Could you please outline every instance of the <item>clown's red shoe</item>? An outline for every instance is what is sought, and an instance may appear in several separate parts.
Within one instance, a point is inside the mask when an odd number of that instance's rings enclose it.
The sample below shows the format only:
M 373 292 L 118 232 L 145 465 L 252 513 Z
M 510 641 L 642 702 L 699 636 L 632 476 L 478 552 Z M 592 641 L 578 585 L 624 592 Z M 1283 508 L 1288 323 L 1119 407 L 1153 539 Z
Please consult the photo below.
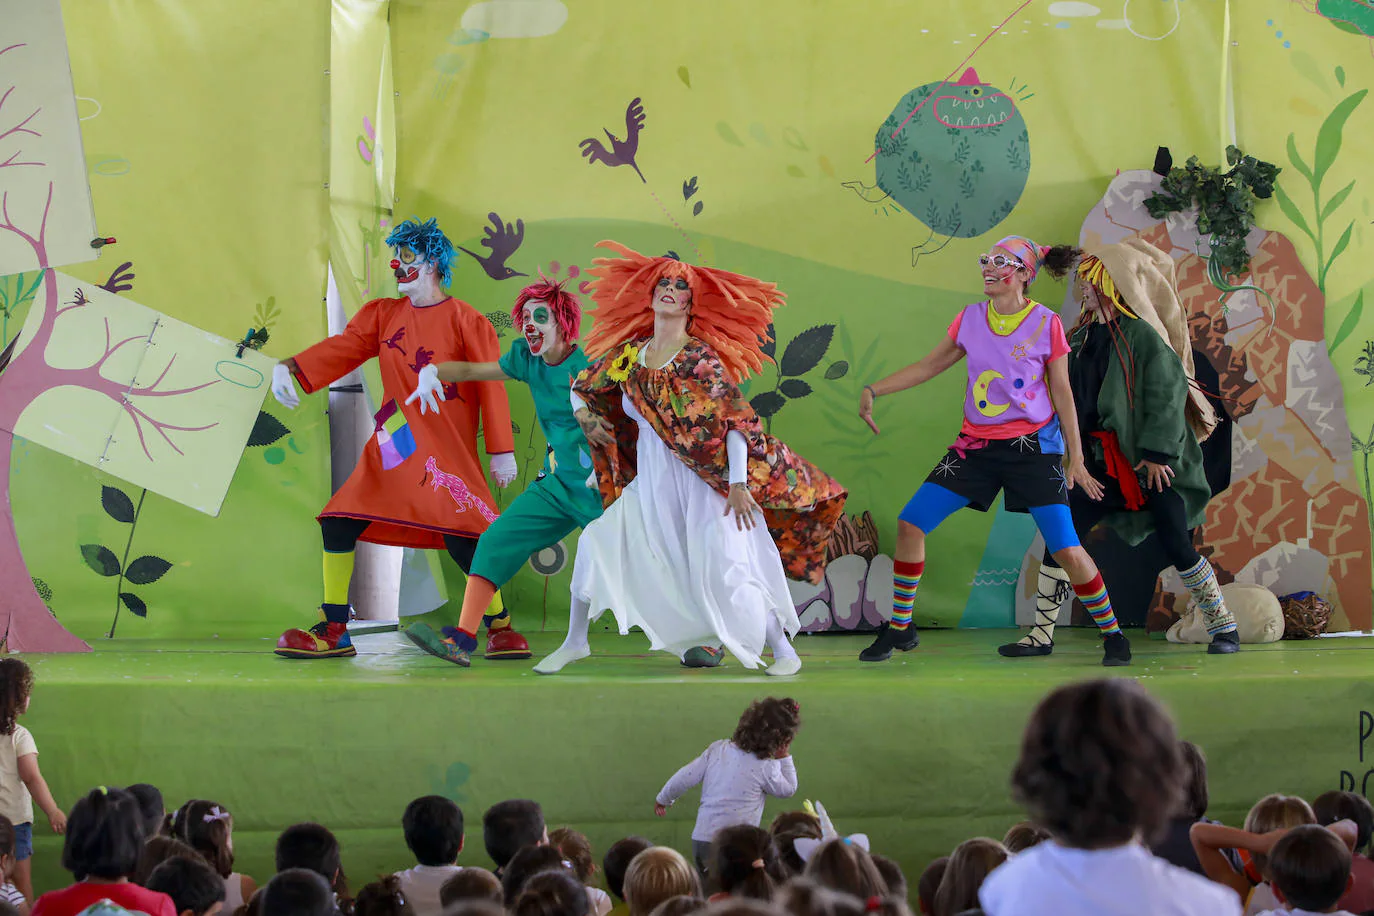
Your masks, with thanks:
M 489 631 L 484 657 L 490 660 L 517 660 L 530 658 L 532 654 L 529 646 L 525 638 L 511 627 L 507 627 L 502 629 Z
M 321 621 L 308 630 L 300 629 L 289 629 L 279 638 L 275 654 L 283 657 L 298 659 L 352 657 L 357 654 L 349 636 L 346 623 Z

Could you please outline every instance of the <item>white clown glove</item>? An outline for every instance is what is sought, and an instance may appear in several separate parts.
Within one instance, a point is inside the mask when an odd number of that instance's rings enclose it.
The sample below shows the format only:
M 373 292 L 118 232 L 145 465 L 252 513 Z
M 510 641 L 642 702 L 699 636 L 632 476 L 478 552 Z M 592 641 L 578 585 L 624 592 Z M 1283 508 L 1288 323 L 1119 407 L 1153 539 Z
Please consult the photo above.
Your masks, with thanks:
M 271 391 L 280 404 L 289 409 L 299 406 L 300 400 L 290 369 L 283 363 L 278 363 L 273 369 Z
M 507 487 L 518 477 L 518 468 L 513 453 L 503 453 L 491 456 L 490 467 L 492 475 L 499 487 Z
M 405 404 L 410 405 L 418 399 L 420 403 L 421 415 L 425 414 L 427 408 L 437 414 L 439 410 L 438 402 L 446 400 L 442 382 L 438 378 L 438 368 L 436 364 L 430 363 L 420 370 L 416 389 L 407 399 Z

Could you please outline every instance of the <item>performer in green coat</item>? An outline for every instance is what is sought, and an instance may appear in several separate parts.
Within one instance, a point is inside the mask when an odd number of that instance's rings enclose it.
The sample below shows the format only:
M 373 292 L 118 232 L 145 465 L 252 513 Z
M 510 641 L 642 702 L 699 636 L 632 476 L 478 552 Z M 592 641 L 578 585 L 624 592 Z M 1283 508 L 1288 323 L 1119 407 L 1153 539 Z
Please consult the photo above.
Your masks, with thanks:
M 1209 402 L 1191 383 L 1193 367 L 1186 317 L 1176 290 L 1173 260 L 1165 253 L 1139 238 L 1088 252 L 1067 245 L 1050 250 L 1045 268 L 1061 278 L 1073 269 L 1072 287 L 1084 310 L 1070 336 L 1069 373 L 1088 472 L 1104 483 L 1102 499 L 1094 500 L 1080 487 L 1069 493 L 1074 525 L 1081 536 L 1105 521 L 1131 546 L 1153 533 L 1202 612 L 1210 638 L 1209 654 L 1233 653 L 1240 647 L 1235 621 L 1225 605 L 1213 568 L 1193 547 L 1192 530 L 1202 524 L 1211 491 L 1205 476 L 1199 442 L 1215 428 L 1216 418 Z M 1060 606 L 1072 595 L 1067 575 L 1046 551 L 1039 574 L 1036 624 L 1023 638 L 998 650 L 1008 658 L 1050 655 Z

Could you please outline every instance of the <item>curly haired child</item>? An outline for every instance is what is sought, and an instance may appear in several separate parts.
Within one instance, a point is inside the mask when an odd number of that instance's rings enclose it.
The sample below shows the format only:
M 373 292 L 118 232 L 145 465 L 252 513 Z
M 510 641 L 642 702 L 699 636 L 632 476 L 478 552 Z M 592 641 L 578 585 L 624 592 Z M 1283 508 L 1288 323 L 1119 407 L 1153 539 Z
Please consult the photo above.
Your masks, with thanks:
M 15 829 L 15 865 L 11 881 L 29 902 L 34 900 L 31 872 L 31 858 L 33 850 L 33 809 L 35 801 L 47 817 L 54 833 L 63 834 L 66 828 L 66 816 L 54 799 L 39 769 L 36 744 L 29 731 L 17 723 L 17 718 L 28 710 L 34 683 L 32 671 L 24 661 L 13 657 L 0 659 L 0 814 L 9 818 Z
M 800 726 L 800 706 L 794 698 L 767 698 L 753 702 L 742 715 L 731 738 L 714 742 L 699 756 L 671 777 L 655 798 L 655 815 L 662 817 L 673 803 L 691 787 L 702 785 L 700 806 L 692 837 L 692 850 L 698 870 L 706 875 L 713 837 L 724 828 L 742 824 L 759 827 L 766 795 L 787 799 L 797 791 L 797 774 L 789 749 Z
M 993 871 L 979 889 L 979 901 L 988 916 L 1124 916 L 1145 913 L 1169 913 L 1175 916 L 1240 916 L 1237 895 L 1153 856 L 1146 845 L 1160 835 L 1183 797 L 1185 766 L 1174 725 L 1166 711 L 1133 679 L 1105 679 L 1074 683 L 1054 689 L 1037 707 L 1025 729 L 1011 782 L 1015 798 L 1027 809 L 1032 821 L 1048 830 L 1052 838 L 1021 853 Z

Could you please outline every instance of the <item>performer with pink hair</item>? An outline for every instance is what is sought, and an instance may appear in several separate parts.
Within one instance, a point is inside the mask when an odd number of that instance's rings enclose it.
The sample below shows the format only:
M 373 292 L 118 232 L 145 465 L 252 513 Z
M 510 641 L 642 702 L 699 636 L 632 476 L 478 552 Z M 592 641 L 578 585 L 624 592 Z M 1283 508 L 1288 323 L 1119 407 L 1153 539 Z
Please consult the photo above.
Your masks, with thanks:
M 569 634 L 563 645 L 534 669 L 547 675 L 589 654 L 587 631 L 591 618 L 610 608 L 624 634 L 637 625 L 649 636 L 653 648 L 673 652 L 688 666 L 715 667 L 726 649 L 747 667 L 761 667 L 765 645 L 774 653 L 768 675 L 795 675 L 801 662 L 787 639 L 801 627 L 787 587 L 787 577 L 817 583 L 823 578 L 827 544 L 843 509 L 846 489 L 763 430 L 761 420 L 739 391 L 738 382 L 761 367 L 773 310 L 785 300 L 774 284 L 720 270 L 686 265 L 674 257 L 647 257 L 614 242 L 600 242 L 619 256 L 595 259 L 595 322 L 585 348 L 598 362 L 573 382 L 573 405 L 591 448 L 605 514 L 584 529 L 575 559 Z
M 987 512 L 1002 492 L 1006 511 L 1030 513 L 1044 537 L 1047 550 L 1067 574 L 1073 588 L 1100 629 L 1104 643 L 1103 665 L 1118 666 L 1131 662 L 1129 643 L 1116 621 L 1106 587 L 1091 557 L 1080 545 L 1068 503 L 1068 490 L 1079 485 L 1092 500 L 1102 499 L 1103 487 L 1086 469 L 1066 357 L 1071 351 L 1058 315 L 1025 295 L 1051 251 L 1019 236 L 1009 236 L 979 257 L 986 300 L 964 307 L 948 328 L 947 334 L 925 358 L 863 388 L 858 414 L 877 435 L 880 431 L 871 416 L 875 398 L 918 386 L 968 358 L 968 374 L 962 431 L 899 516 L 899 529 L 895 554 L 893 615 L 859 659 L 868 662 L 886 661 L 893 651 L 914 650 L 919 641 L 911 622 L 914 599 L 924 569 L 926 537 L 948 516 L 965 506 Z
M 572 411 L 569 393 L 571 379 L 588 366 L 588 358 L 577 345 L 582 313 L 577 297 L 562 286 L 543 278 L 520 291 L 512 310 L 513 321 L 523 334 L 496 363 L 449 362 L 425 367 L 407 404 L 419 399 L 421 413 L 438 410 L 448 384 L 478 381 L 521 381 L 530 386 L 539 425 L 549 447 L 542 472 L 488 528 L 478 542 L 468 577 L 459 625 L 437 632 L 422 622 L 408 628 L 405 635 L 427 652 L 467 668 L 476 645 L 476 632 L 493 597 L 534 553 L 552 545 L 602 514 L 601 498 L 584 483 L 591 465 L 587 441 Z M 489 644 L 487 658 L 529 658 L 528 647 L 515 645 L 506 654 L 497 654 Z

